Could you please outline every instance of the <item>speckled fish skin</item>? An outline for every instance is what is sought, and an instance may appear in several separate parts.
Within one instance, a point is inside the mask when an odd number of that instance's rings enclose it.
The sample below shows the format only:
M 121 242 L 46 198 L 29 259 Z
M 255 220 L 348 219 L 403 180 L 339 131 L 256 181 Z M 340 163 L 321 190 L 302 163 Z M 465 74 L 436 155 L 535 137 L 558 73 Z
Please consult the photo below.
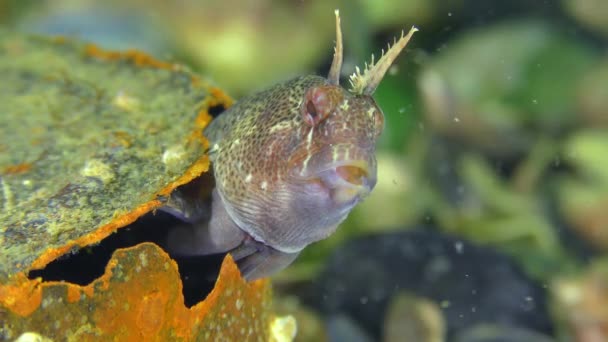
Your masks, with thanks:
M 215 119 L 204 131 L 211 144 L 210 154 L 216 186 L 212 194 L 210 221 L 196 223 L 190 228 L 176 229 L 169 237 L 169 248 L 182 254 L 208 254 L 228 252 L 232 254 L 245 278 L 251 280 L 271 275 L 289 265 L 303 248 L 332 234 L 353 208 L 372 191 L 376 183 L 375 145 L 384 127 L 384 115 L 371 96 L 392 63 L 417 29 L 413 28 L 393 44 L 377 62 L 366 66 L 363 72 L 359 69 L 350 77 L 352 89 L 346 90 L 339 85 L 342 62 L 342 39 L 339 14 L 336 10 L 336 45 L 333 62 L 327 78 L 316 76 L 302 76 L 242 99 Z M 180 204 L 168 210 L 184 218 L 203 215 L 190 215 L 190 210 L 184 210 L 195 201 L 177 199 L 172 202 Z
M 371 191 L 376 181 L 375 143 L 383 128 L 383 114 L 370 95 L 355 95 L 319 76 L 304 76 L 278 85 L 240 101 L 212 122 L 205 132 L 212 145 L 211 157 L 218 191 L 227 211 L 239 227 L 258 241 L 286 253 L 298 252 L 309 244 L 329 236 L 357 203 Z M 330 115 L 313 127 L 305 122 L 303 113 L 309 104 L 311 92 L 316 90 L 326 97 Z M 364 175 L 358 185 L 330 179 L 335 176 L 335 167 L 351 166 L 361 169 Z

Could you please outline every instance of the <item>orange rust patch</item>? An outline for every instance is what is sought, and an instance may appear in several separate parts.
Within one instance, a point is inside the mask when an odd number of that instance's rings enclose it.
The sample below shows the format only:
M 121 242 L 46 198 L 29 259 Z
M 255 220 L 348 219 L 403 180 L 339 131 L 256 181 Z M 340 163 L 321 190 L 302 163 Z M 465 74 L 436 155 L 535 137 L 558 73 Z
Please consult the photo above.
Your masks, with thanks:
M 165 314 L 164 310 L 167 300 L 167 296 L 163 296 L 162 292 L 156 292 L 144 297 L 138 304 L 136 322 L 138 328 L 147 340 L 158 334 L 162 323 L 165 319 L 164 314 Z
M 88 44 L 85 48 L 85 54 L 99 59 L 112 61 L 121 60 L 132 62 L 134 65 L 142 67 L 151 67 L 175 71 L 179 69 L 179 65 L 158 60 L 138 50 L 132 49 L 123 52 L 113 51 L 106 51 L 93 44 Z
M 158 196 L 167 196 L 176 188 L 189 182 L 200 175 L 208 170 L 209 166 L 209 159 L 207 155 L 205 155 L 200 158 L 191 166 L 187 169 L 185 173 L 181 177 L 169 184 L 158 192 Z
M 27 172 L 32 169 L 32 165 L 29 163 L 23 163 L 19 164 L 13 165 L 7 167 L 3 170 L 3 174 L 19 174 Z
M 216 105 L 221 104 L 225 105 L 226 108 L 230 107 L 233 103 L 233 99 L 226 94 L 220 89 L 216 87 L 212 87 L 211 86 L 210 91 L 212 98 L 216 100 L 217 102 L 210 105 Z
M 210 142 L 204 137 L 203 132 L 204 128 L 212 121 L 212 117 L 209 113 L 209 109 L 216 106 L 222 106 L 226 108 L 230 107 L 233 103 L 233 99 L 228 96 L 220 89 L 216 87 L 210 87 L 209 89 L 211 96 L 206 99 L 202 102 L 200 111 L 195 120 L 195 129 L 188 140 L 189 142 L 198 141 L 207 149 Z
M 112 233 L 117 229 L 125 226 L 133 222 L 141 216 L 161 206 L 163 204 L 158 200 L 154 200 L 141 205 L 131 212 L 122 215 L 91 233 L 75 240 L 61 247 L 48 249 L 31 264 L 30 269 L 39 269 L 44 268 L 47 264 L 66 253 L 76 246 L 82 247 L 96 243 L 100 241 Z
M 207 125 L 212 119 L 211 115 L 208 112 L 209 106 L 206 99 L 203 104 L 203 108 L 199 112 L 195 120 L 195 125 L 196 129 L 192 131 L 190 135 L 187 140 L 188 144 L 199 143 L 206 150 L 209 146 L 209 141 L 204 137 L 203 133 L 204 129 Z
M 91 340 L 97 339 L 150 340 L 268 340 L 268 328 L 271 317 L 270 308 L 271 295 L 269 280 L 261 280 L 247 284 L 241 277 L 237 267 L 230 256 L 225 257 L 215 287 L 204 301 L 190 308 L 185 307 L 177 265 L 161 248 L 149 242 L 116 251 L 102 276 L 90 284 L 82 286 L 61 282 L 41 282 L 21 276 L 10 286 L 0 286 L 0 303 L 9 308 L 6 317 L 7 327 L 18 333 L 25 331 L 35 331 L 45 336 L 56 339 Z M 45 301 L 43 308 L 31 303 Z M 81 296 L 80 293 L 91 293 L 95 296 Z
M 21 316 L 28 316 L 38 308 L 42 299 L 42 294 L 39 286 L 42 281 L 36 280 L 29 280 L 23 273 L 19 273 L 12 278 L 12 284 L 0 285 L 0 304 Z
M 78 288 L 71 286 L 67 288 L 67 293 L 66 297 L 69 303 L 71 303 L 75 302 L 80 299 L 81 293 L 81 292 Z

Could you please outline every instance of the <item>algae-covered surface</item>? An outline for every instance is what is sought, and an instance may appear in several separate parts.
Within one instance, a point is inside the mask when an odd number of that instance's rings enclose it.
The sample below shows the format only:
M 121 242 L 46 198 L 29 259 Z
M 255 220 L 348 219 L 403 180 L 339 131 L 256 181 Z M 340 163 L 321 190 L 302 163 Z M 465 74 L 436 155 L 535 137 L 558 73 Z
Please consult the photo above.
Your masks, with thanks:
M 0 282 L 5 282 L 11 275 L 29 268 L 40 268 L 58 256 L 77 247 L 97 242 L 117 228 L 123 226 L 161 204 L 158 198 L 207 169 L 208 163 L 204 152 L 206 143 L 200 132 L 210 118 L 203 109 L 212 102 L 228 102 L 221 92 L 209 86 L 182 67 L 159 61 L 133 51 L 122 54 L 103 52 L 93 46 L 68 42 L 62 39 L 27 38 L 0 31 L 0 177 Z
M 270 285 L 267 280 L 246 283 L 230 256 L 225 258 L 213 289 L 204 300 L 188 308 L 184 303 L 183 287 L 176 262 L 158 246 L 149 242 L 116 250 L 101 276 L 87 285 L 28 277 L 28 271 L 41 268 L 65 254 L 96 243 L 145 214 L 161 206 L 171 191 L 208 171 L 207 142 L 201 133 L 211 118 L 209 110 L 230 106 L 231 99 L 181 66 L 159 61 L 138 51 L 112 52 L 59 38 L 28 38 L 0 32 L 0 70 L 3 80 L 0 84 L 0 315 L 0 340 L 31 337 L 65 340 L 263 340 L 292 335 L 291 330 L 274 332 L 276 323 L 284 321 L 271 315 Z

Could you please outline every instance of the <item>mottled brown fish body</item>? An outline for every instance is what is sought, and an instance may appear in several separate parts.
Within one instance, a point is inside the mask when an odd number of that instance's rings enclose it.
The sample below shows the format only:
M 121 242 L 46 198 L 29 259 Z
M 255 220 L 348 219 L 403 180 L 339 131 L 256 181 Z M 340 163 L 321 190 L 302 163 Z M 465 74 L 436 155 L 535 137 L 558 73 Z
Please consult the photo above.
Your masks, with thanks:
M 378 61 L 365 66 L 363 73 L 358 69 L 350 78 L 352 89 L 346 90 L 339 85 L 343 55 L 339 16 L 336 10 L 337 42 L 333 61 L 327 78 L 316 76 L 304 76 L 279 84 L 241 100 L 214 120 L 204 131 L 211 144 L 210 155 L 216 182 L 210 223 L 199 225 L 191 235 L 179 236 L 173 240 L 188 247 L 180 248 L 194 254 L 205 254 L 230 251 L 238 262 L 241 270 L 249 280 L 272 274 L 290 264 L 303 248 L 332 234 L 356 204 L 368 195 L 376 183 L 375 144 L 384 127 L 384 115 L 371 96 L 393 61 L 405 46 L 416 29 L 401 37 Z
M 328 236 L 345 216 L 340 213 L 339 219 L 329 220 L 335 207 L 331 202 L 320 208 L 306 198 L 315 188 L 310 185 L 320 173 L 340 164 L 351 164 L 366 169 L 365 175 L 369 177 L 366 185 L 371 189 L 375 183 L 375 140 L 382 130 L 383 122 L 382 114 L 370 97 L 365 95 L 354 95 L 337 86 L 330 85 L 327 79 L 317 76 L 304 76 L 278 85 L 240 101 L 216 119 L 204 132 L 210 140 L 212 148 L 211 156 L 218 189 L 226 205 L 248 233 L 280 250 L 292 252 L 301 250 L 305 245 Z M 313 128 L 304 122 L 302 111 L 307 92 L 312 88 L 321 88 L 326 94 L 328 104 L 332 109 L 328 116 Z M 329 198 L 314 197 L 325 203 Z M 319 219 L 311 220 L 311 216 Z

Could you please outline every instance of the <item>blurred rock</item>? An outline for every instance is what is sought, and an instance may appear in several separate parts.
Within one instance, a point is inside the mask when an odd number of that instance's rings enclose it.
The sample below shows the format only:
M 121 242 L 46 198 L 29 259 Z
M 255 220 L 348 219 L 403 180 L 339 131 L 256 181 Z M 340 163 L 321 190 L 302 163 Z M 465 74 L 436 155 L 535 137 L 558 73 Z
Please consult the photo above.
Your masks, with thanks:
M 608 259 L 597 260 L 583 273 L 578 276 L 563 277 L 555 281 L 552 287 L 552 310 L 561 327 L 560 336 L 564 341 L 583 342 L 599 342 L 608 341 Z
M 556 341 L 552 338 L 534 331 L 506 325 L 496 324 L 484 324 L 482 323 L 460 333 L 454 338 L 452 342 L 533 342 L 553 342 Z
M 598 130 L 588 130 L 577 133 L 568 140 L 565 146 L 564 157 L 566 162 L 572 165 L 575 170 L 575 174 L 568 177 L 563 177 L 559 183 L 558 198 L 560 210 L 566 220 L 576 231 L 582 237 L 590 244 L 603 251 L 608 251 L 608 197 L 608 146 L 608 131 Z
M 428 299 L 410 294 L 405 292 L 394 295 L 385 314 L 382 333 L 384 342 L 397 342 L 406 341 L 429 342 L 440 342 L 445 341 L 445 321 L 441 309 L 438 304 Z
M 297 322 L 298 331 L 294 341 L 299 342 L 313 341 L 318 342 L 329 341 L 324 323 L 321 319 L 319 314 L 313 310 L 302 305 L 297 297 L 293 296 L 281 296 L 275 292 L 274 302 L 273 300 L 274 311 L 279 315 L 290 315 L 294 317 Z
M 326 320 L 326 325 L 328 332 L 330 341 L 339 342 L 339 341 L 360 342 L 370 342 L 374 341 L 356 322 L 347 315 L 338 314 L 336 315 L 330 315 Z
M 564 5 L 566 11 L 567 11 L 584 25 L 591 29 L 608 36 L 608 21 L 605 19 L 608 18 L 608 3 L 604 0 L 563 0 L 562 2 Z
M 325 316 L 346 315 L 363 328 L 375 339 L 379 339 L 388 306 L 394 296 L 402 291 L 408 291 L 418 296 L 428 298 L 439 305 L 446 320 L 446 331 L 449 336 L 480 322 L 509 324 L 545 333 L 551 332 L 551 325 L 545 309 L 545 294 L 541 287 L 526 278 L 518 268 L 506 257 L 492 250 L 476 246 L 456 238 L 429 231 L 398 232 L 361 237 L 345 243 L 328 260 L 325 269 L 312 286 L 305 302 L 323 312 Z
M 593 127 L 602 126 L 608 128 L 608 57 L 603 61 L 595 65 L 590 71 L 585 74 L 580 83 L 578 88 L 577 95 L 579 110 L 589 127 Z
M 290 342 L 294 341 L 296 335 L 298 330 L 298 326 L 296 321 L 294 317 L 290 315 L 280 317 L 276 315 L 272 320 L 270 324 L 270 331 L 269 342 Z

